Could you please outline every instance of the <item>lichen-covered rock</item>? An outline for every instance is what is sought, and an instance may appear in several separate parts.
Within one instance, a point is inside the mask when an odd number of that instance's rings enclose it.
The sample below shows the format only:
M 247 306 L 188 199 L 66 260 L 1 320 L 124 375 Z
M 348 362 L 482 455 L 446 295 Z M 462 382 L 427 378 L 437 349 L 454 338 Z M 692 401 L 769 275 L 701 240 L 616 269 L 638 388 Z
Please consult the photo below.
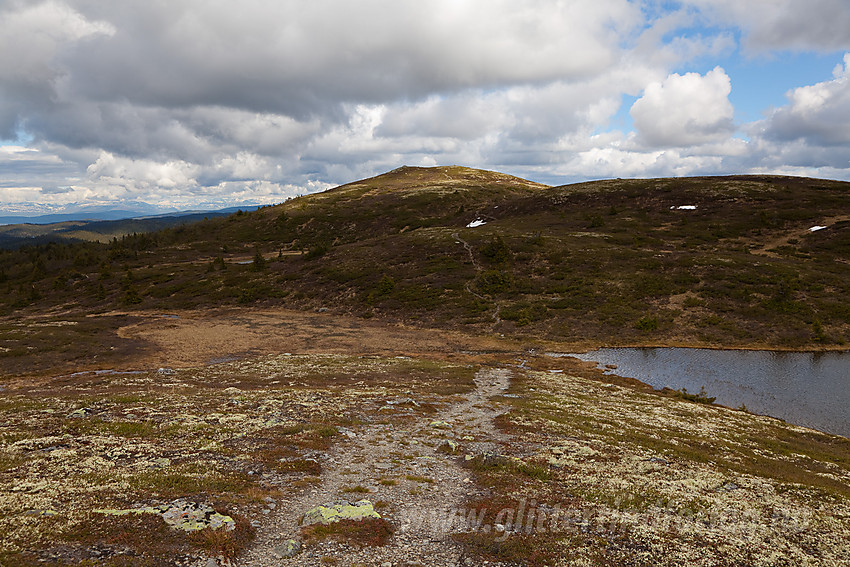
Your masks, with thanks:
M 214 530 L 222 528 L 229 531 L 235 527 L 235 522 L 232 517 L 218 513 L 209 504 L 200 504 L 192 502 L 175 502 L 161 514 L 166 523 L 173 527 L 186 531 L 198 531 L 208 527 Z
M 208 504 L 178 500 L 171 503 L 157 506 L 126 509 L 96 509 L 91 512 L 102 514 L 121 516 L 121 515 L 150 513 L 161 515 L 166 524 L 174 528 L 189 532 L 210 528 L 216 530 L 223 528 L 228 531 L 235 528 L 235 521 L 232 517 L 218 513 Z
M 368 500 L 363 499 L 352 504 L 346 501 L 340 501 L 325 505 L 319 505 L 309 510 L 305 513 L 300 525 L 305 526 L 320 523 L 325 525 L 343 520 L 360 520 L 368 518 L 372 518 L 379 519 L 381 516 L 375 511 L 372 503 Z
M 58 516 L 58 512 L 54 510 L 50 509 L 35 509 L 31 510 L 27 510 L 24 514 L 30 516 L 49 517 L 53 517 Z
M 288 539 L 273 549 L 274 554 L 281 558 L 291 558 L 301 552 L 301 542 L 294 539 Z
M 71 419 L 78 419 L 85 418 L 91 415 L 95 411 L 91 408 L 86 407 L 84 408 L 80 408 L 71 412 L 67 417 Z
M 430 427 L 441 429 L 451 429 L 452 425 L 444 421 L 439 420 L 435 420 L 430 423 Z

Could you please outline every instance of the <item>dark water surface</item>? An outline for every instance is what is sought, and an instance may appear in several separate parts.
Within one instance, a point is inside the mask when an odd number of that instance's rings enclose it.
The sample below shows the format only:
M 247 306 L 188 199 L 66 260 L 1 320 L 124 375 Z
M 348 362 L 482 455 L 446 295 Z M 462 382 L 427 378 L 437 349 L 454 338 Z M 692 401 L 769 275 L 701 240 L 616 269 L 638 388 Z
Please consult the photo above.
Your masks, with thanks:
M 721 350 L 686 348 L 604 348 L 584 354 L 554 355 L 559 356 L 573 356 L 582 360 L 597 362 L 599 366 L 616 365 L 616 370 L 607 369 L 606 373 L 635 378 L 656 388 L 684 389 L 695 394 L 703 387 L 709 396 L 716 396 L 716 403 L 732 407 L 746 406 L 752 412 L 781 418 L 792 423 L 850 438 L 850 352 L 792 352 Z

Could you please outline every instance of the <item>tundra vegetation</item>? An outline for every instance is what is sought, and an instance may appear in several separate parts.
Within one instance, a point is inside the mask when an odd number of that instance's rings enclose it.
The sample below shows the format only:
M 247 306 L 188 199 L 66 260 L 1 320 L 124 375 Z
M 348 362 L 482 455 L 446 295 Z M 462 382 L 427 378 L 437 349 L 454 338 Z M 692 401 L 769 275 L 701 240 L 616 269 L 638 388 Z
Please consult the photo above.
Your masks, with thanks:
M 221 564 L 365 564 L 408 561 L 415 536 L 433 559 L 508 565 L 834 565 L 850 557 L 850 441 L 715 404 L 710 392 L 657 391 L 630 380 L 605 375 L 575 360 L 546 358 L 542 352 L 615 345 L 676 345 L 775 348 L 843 348 L 850 335 L 850 185 L 841 182 L 768 176 L 604 181 L 552 188 L 494 172 L 446 167 L 408 168 L 252 212 L 100 242 L 51 243 L 0 251 L 0 552 L 0 565 L 207 565 L 207 556 Z M 299 527 L 308 500 L 369 500 L 380 517 Z M 128 512 L 176 505 L 204 506 L 232 520 L 231 529 L 174 530 L 160 514 Z M 437 536 L 409 519 L 412 512 L 452 505 L 465 520 L 445 523 Z M 191 352 L 206 335 L 220 338 L 200 354 Z M 312 338 L 293 338 L 308 317 Z M 287 546 L 273 538 L 290 529 Z

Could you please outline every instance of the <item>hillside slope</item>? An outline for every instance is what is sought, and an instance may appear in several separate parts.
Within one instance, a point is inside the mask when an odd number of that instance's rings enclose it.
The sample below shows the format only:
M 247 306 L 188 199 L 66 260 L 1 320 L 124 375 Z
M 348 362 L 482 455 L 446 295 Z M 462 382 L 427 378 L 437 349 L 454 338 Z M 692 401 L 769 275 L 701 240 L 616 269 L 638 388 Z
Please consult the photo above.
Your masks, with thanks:
M 58 245 L 0 253 L 0 285 L 6 289 L 0 310 L 8 314 L 54 309 L 83 313 L 120 309 L 169 309 L 260 303 L 384 318 L 422 325 L 538 337 L 579 344 L 674 344 L 777 347 L 842 346 L 850 337 L 850 309 L 844 300 L 850 292 L 850 183 L 809 179 L 761 176 L 601 181 L 552 188 L 502 174 L 458 167 L 406 168 L 257 211 L 123 239 L 109 245 Z

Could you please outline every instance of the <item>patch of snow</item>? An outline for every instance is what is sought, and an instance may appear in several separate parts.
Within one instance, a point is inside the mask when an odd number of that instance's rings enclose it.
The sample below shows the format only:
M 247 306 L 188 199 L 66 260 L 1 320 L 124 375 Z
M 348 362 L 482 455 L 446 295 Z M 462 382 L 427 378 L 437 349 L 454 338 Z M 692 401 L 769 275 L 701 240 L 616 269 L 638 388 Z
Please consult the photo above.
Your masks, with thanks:
M 485 221 L 481 219 L 476 219 L 468 224 L 468 225 L 465 226 L 468 228 L 473 228 L 481 226 L 486 224 L 486 221 Z
M 694 210 L 698 209 L 696 205 L 682 205 L 680 206 L 671 206 L 670 209 L 683 210 Z
M 827 226 L 823 226 L 817 225 L 807 229 L 811 232 L 814 232 L 827 228 Z

